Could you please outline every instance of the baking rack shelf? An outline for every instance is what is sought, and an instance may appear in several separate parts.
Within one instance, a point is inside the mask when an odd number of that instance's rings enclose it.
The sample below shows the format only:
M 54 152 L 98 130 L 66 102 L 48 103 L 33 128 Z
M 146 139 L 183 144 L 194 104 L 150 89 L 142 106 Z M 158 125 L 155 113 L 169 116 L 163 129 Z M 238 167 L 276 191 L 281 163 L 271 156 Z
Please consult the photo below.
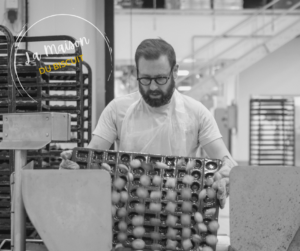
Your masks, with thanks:
M 295 160 L 295 153 L 294 116 L 294 102 L 292 98 L 278 97 L 270 97 L 269 99 L 265 98 L 255 97 L 250 100 L 250 146 L 249 150 L 250 154 L 249 158 L 250 162 L 250 165 L 269 165 L 290 166 L 294 166 Z
M 87 62 L 79 60 L 73 65 L 55 70 L 54 64 L 71 57 L 76 57 L 82 54 L 81 46 L 74 46 L 74 53 L 60 54 L 41 55 L 41 60 L 30 61 L 28 65 L 26 52 L 32 60 L 33 56 L 32 50 L 16 49 L 15 44 L 18 41 L 6 27 L 0 25 L 0 113 L 53 112 L 66 112 L 71 114 L 71 139 L 67 144 L 67 148 L 60 141 L 52 142 L 42 149 L 38 151 L 28 151 L 28 161 L 34 160 L 34 169 L 49 168 L 58 168 L 60 161 L 60 153 L 64 150 L 75 147 L 83 147 L 87 145 L 91 138 L 91 120 L 92 88 L 92 70 Z M 10 202 L 7 201 L 1 195 L 5 194 L 10 201 L 10 185 L 9 181 L 10 173 L 13 172 L 13 151 L 0 151 L 0 222 L 0 226 L 6 222 L 10 222 Z M 69 41 L 74 44 L 76 40 L 72 37 L 63 35 L 61 36 L 52 36 L 24 37 L 20 43 L 28 43 L 30 48 L 34 48 L 39 43 L 51 44 L 55 41 Z M 10 238 L 10 234 L 9 229 L 0 228 L 0 242 L 5 238 Z M 52 72 L 39 73 L 39 67 L 50 67 Z M 0 114 L 0 139 L 2 136 L 2 117 Z M 31 231 L 33 226 L 27 225 L 28 235 Z

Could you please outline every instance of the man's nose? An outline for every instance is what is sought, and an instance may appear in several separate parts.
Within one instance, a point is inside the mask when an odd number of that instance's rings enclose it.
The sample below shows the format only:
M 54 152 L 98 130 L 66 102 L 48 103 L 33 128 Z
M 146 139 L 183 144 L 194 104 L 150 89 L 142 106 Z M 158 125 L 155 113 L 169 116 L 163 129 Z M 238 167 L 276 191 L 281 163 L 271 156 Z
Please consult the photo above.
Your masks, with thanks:
M 154 79 L 152 79 L 150 85 L 150 90 L 152 90 L 153 91 L 158 89 L 158 87 Z

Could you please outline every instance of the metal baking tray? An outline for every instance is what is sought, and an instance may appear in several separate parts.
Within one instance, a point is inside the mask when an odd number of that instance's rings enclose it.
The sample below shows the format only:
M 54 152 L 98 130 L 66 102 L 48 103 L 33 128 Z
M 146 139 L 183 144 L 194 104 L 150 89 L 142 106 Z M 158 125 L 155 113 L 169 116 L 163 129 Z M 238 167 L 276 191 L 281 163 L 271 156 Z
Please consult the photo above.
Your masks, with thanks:
M 191 237 L 192 248 L 187 250 L 197 250 L 205 245 L 205 237 L 209 234 L 217 235 L 217 232 L 212 233 L 208 231 L 204 233 L 199 232 L 194 216 L 197 211 L 203 216 L 203 221 L 206 227 L 211 220 L 218 221 L 219 206 L 218 201 L 207 197 L 203 200 L 199 200 L 199 192 L 207 188 L 206 183 L 207 178 L 212 177 L 220 169 L 222 162 L 217 159 L 193 158 L 178 156 L 168 156 L 129 152 L 115 151 L 106 151 L 83 148 L 73 148 L 72 160 L 78 163 L 81 169 L 102 169 L 101 165 L 106 162 L 111 168 L 111 172 L 112 183 L 119 177 L 126 179 L 126 185 L 122 190 L 128 192 L 128 200 L 125 202 L 121 202 L 111 206 L 116 208 L 116 212 L 121 208 L 126 208 L 126 216 L 121 218 L 116 215 L 113 218 L 113 245 L 120 243 L 117 235 L 121 232 L 118 227 L 119 221 L 124 221 L 127 225 L 127 229 L 125 233 L 128 239 L 122 242 L 125 247 L 132 247 L 132 243 L 136 238 L 133 234 L 134 227 L 132 224 L 132 218 L 136 215 L 142 215 L 144 218 L 144 226 L 145 232 L 141 238 L 145 243 L 145 250 L 176 250 L 180 251 L 185 250 L 182 245 L 182 232 L 183 226 L 180 219 L 182 212 L 181 207 L 184 202 L 192 205 L 191 213 L 189 213 L 191 221 L 187 227 L 191 229 L 191 234 L 197 234 L 203 239 L 198 243 L 193 242 Z M 163 182 L 158 186 L 154 186 L 152 182 L 149 186 L 145 187 L 149 194 L 154 191 L 160 191 L 162 195 L 160 199 L 151 200 L 150 196 L 144 199 L 139 198 L 136 193 L 137 189 L 141 187 L 140 178 L 143 175 L 148 175 L 151 179 L 156 175 L 160 176 Z M 177 223 L 172 227 L 177 231 L 176 236 L 171 239 L 178 242 L 176 248 L 167 248 L 167 233 L 168 229 L 167 218 L 170 213 L 177 218 Z M 177 194 L 175 201 L 176 207 L 175 211 L 171 213 L 165 210 L 169 201 L 166 197 L 168 190 L 174 190 Z M 191 199 L 188 201 L 183 201 L 181 197 L 181 190 L 185 187 L 190 188 L 191 192 Z M 134 207 L 135 203 L 141 203 L 145 205 L 146 210 L 142 213 L 137 213 Z M 194 179 L 190 186 L 182 182 L 185 175 L 192 175 Z M 133 159 L 138 159 L 143 165 L 138 168 L 131 168 L 130 163 Z M 121 164 L 126 165 L 132 175 L 130 180 L 119 166 Z M 150 203 L 160 203 L 161 209 L 159 212 L 151 210 Z M 176 184 L 174 188 L 169 188 L 165 186 L 168 179 L 175 179 Z M 196 164 L 193 169 L 186 171 L 185 164 L 193 160 Z M 161 162 L 169 166 L 165 169 L 158 169 L 155 162 Z M 151 239 L 151 232 L 159 233 L 161 240 Z M 204 211 L 215 208 L 215 214 L 206 216 Z M 160 223 L 156 223 L 150 222 L 152 218 L 160 219 Z M 176 164 L 179 159 L 184 160 L 183 164 L 178 166 Z M 210 247 L 215 250 L 216 244 Z M 116 190 L 112 185 L 112 191 Z M 150 166 L 151 168 L 144 168 Z

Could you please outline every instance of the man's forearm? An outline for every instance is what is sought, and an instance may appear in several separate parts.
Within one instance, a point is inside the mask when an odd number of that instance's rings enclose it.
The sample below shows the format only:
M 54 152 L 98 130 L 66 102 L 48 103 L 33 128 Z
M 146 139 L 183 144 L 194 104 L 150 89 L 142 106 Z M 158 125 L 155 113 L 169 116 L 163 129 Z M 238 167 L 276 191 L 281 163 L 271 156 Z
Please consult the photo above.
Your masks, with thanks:
M 96 135 L 93 135 L 92 139 L 87 147 L 87 148 L 103 150 L 109 150 L 112 144 L 113 143 L 111 143 L 103 138 Z

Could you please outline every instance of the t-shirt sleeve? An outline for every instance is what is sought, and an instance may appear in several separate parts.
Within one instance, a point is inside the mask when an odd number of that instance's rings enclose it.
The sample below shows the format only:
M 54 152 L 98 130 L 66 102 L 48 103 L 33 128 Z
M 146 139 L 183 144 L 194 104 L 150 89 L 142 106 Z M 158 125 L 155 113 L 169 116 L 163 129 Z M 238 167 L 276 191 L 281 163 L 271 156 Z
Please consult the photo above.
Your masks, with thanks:
M 213 116 L 209 110 L 205 107 L 203 105 L 203 108 L 200 114 L 200 124 L 199 139 L 200 145 L 204 146 L 205 145 L 219 138 L 222 138 L 222 136 L 220 132 L 217 124 Z
M 96 127 L 94 131 L 93 130 L 93 135 L 96 135 L 110 142 L 110 143 L 114 143 L 117 137 L 116 117 L 116 106 L 114 101 L 111 101 L 105 108 L 101 114 Z

